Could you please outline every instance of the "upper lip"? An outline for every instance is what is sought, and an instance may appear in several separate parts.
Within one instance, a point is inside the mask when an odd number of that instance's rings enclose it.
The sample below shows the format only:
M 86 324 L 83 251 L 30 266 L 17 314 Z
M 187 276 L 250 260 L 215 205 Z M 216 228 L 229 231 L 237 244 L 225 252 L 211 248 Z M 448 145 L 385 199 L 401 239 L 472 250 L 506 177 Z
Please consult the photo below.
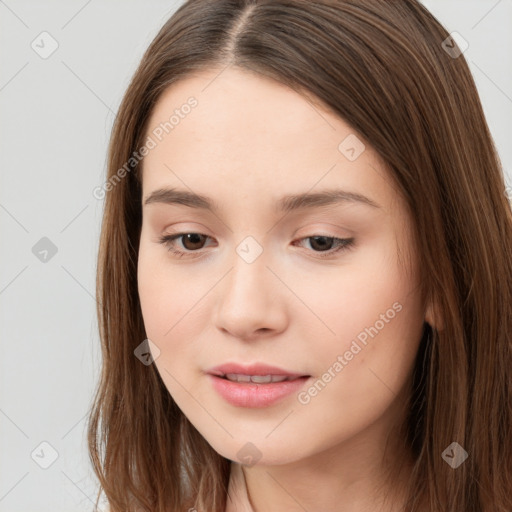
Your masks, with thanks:
M 295 377 L 307 376 L 307 375 L 300 373 L 288 371 L 278 367 L 260 363 L 245 365 L 234 363 L 227 363 L 210 368 L 206 371 L 209 374 L 223 377 L 227 374 L 249 375 L 252 376 L 257 375 L 262 376 L 271 375 Z

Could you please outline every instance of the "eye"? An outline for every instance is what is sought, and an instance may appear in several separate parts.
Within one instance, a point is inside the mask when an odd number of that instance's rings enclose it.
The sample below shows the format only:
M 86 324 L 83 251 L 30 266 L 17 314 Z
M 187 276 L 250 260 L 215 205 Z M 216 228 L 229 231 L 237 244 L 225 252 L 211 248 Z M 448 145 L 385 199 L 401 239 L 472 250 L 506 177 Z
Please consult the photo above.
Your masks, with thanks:
M 353 246 L 354 242 L 354 238 L 344 239 L 323 235 L 314 235 L 300 239 L 300 242 L 309 240 L 312 248 L 319 248 L 313 252 L 325 253 L 318 255 L 323 258 L 330 256 L 335 253 L 346 250 Z
M 200 255 L 199 251 L 203 246 L 206 239 L 211 237 L 200 233 L 179 233 L 171 235 L 164 235 L 158 241 L 166 247 L 170 252 L 179 258 L 186 256 L 190 256 L 195 252 L 199 254 L 191 257 L 197 257 Z M 344 239 L 323 235 L 312 235 L 312 236 L 301 238 L 299 242 L 309 240 L 314 253 L 318 253 L 319 257 L 323 258 L 350 248 L 354 245 L 354 238 Z M 175 247 L 175 240 L 181 239 L 183 250 Z
M 197 252 L 197 249 L 201 249 L 203 247 L 200 247 L 206 238 L 211 238 L 206 235 L 198 233 L 194 233 L 179 233 L 172 235 L 164 235 L 159 240 L 160 243 L 167 247 L 170 252 L 180 258 L 186 255 L 190 252 Z M 187 250 L 185 251 L 175 248 L 174 241 L 177 239 L 182 239 L 183 247 Z

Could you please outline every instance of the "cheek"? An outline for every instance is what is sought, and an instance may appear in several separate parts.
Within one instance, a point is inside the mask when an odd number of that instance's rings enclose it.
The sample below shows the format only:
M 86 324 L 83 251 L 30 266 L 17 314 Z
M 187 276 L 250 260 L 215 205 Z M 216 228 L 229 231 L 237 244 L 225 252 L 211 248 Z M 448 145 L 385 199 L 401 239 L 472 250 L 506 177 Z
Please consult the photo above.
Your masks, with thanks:
M 323 418 L 322 435 L 313 440 L 317 450 L 324 449 L 337 440 L 350 437 L 374 422 L 390 408 L 406 382 L 412 368 L 422 332 L 423 320 L 419 298 L 412 292 L 415 284 L 401 281 L 399 272 L 395 274 L 388 266 L 387 273 L 364 274 L 353 276 L 354 283 L 341 293 L 343 307 L 337 308 L 337 313 L 327 317 L 326 322 L 336 331 L 336 336 L 317 336 L 315 344 L 314 355 L 316 372 L 314 381 L 297 398 L 301 405 L 296 416 L 312 429 L 318 428 L 318 418 Z M 328 315 L 330 309 L 326 308 L 323 312 Z M 375 280 L 378 274 L 381 279 Z
M 187 382 L 187 386 L 193 390 L 190 371 L 196 371 L 197 355 L 201 349 L 202 331 L 206 320 L 205 305 L 208 301 L 207 292 L 213 286 L 215 279 L 210 280 L 194 278 L 197 273 L 192 270 L 192 266 L 174 266 L 169 262 L 167 252 L 159 246 L 154 248 L 151 243 L 141 241 L 138 263 L 138 289 L 146 336 L 159 348 L 159 356 L 155 359 L 155 364 L 168 389 L 178 402 L 183 391 L 178 382 Z M 186 393 L 183 399 L 187 399 Z
M 197 290 L 195 291 L 194 282 L 186 279 L 183 271 L 175 270 L 173 273 L 173 268 L 170 264 L 166 250 L 157 243 L 154 243 L 143 238 L 139 249 L 137 278 L 138 288 L 142 311 L 147 333 L 159 337 L 168 332 L 179 319 L 183 318 L 190 306 L 190 302 L 196 300 Z
M 142 313 L 147 336 L 159 346 L 160 350 L 164 349 L 163 342 L 171 338 L 174 324 L 185 315 L 186 297 L 188 290 L 180 286 L 169 272 L 168 265 L 165 265 L 165 258 L 160 253 L 164 252 L 149 246 L 149 242 L 141 241 L 138 260 L 138 271 L 137 275 L 138 289 Z
M 141 254 L 139 258 L 138 279 L 138 288 L 141 307 L 146 332 L 149 338 L 159 338 L 172 326 L 171 322 L 174 309 L 171 305 L 174 301 L 174 288 L 167 286 L 165 274 L 152 264 Z
M 369 339 L 380 337 L 397 329 L 407 318 L 421 316 L 421 306 L 417 292 L 418 284 L 408 279 L 402 267 L 397 261 L 394 243 L 391 236 L 383 239 L 380 243 L 371 244 L 355 253 L 337 268 L 316 273 L 309 278 L 305 276 L 294 280 L 297 284 L 297 295 L 308 298 L 308 305 L 324 325 L 320 327 L 323 335 L 316 337 L 324 340 L 321 346 L 332 347 L 338 351 L 349 350 L 352 340 L 357 339 L 363 344 Z
M 390 237 L 390 242 L 370 251 L 358 253 L 357 261 L 329 277 L 316 281 L 317 289 L 322 289 L 324 293 L 316 293 L 312 299 L 315 311 L 329 329 L 322 327 L 325 335 L 312 337 L 315 341 L 315 351 L 319 362 L 317 366 L 326 381 L 336 381 L 332 388 L 339 388 L 339 392 L 360 396 L 364 403 L 376 391 L 372 388 L 386 386 L 397 391 L 401 388 L 411 368 L 421 336 L 424 318 L 418 283 L 409 279 L 396 258 L 395 247 Z M 305 297 L 308 291 L 304 287 L 301 292 Z M 328 372 L 337 376 L 330 379 Z
M 158 349 L 158 355 L 153 352 L 154 363 L 167 389 L 179 406 L 187 410 L 190 396 L 179 383 L 187 382 L 187 390 L 192 390 L 189 379 L 184 372 L 188 365 L 184 361 L 193 360 L 194 341 L 197 337 L 197 333 L 193 332 L 193 323 L 189 323 L 190 317 L 186 315 L 191 308 L 193 303 L 197 301 L 192 295 L 193 285 L 189 286 L 177 280 L 162 257 L 157 254 L 161 251 L 149 250 L 141 243 L 138 265 L 138 290 L 146 335 Z

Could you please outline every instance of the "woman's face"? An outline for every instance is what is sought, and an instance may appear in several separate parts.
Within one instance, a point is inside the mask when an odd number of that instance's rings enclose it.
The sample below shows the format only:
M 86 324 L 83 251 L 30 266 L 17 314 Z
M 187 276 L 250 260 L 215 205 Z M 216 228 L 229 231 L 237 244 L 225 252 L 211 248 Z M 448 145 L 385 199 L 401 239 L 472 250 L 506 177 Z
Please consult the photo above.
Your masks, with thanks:
M 231 67 L 219 74 L 219 70 L 201 73 L 172 85 L 159 100 L 150 119 L 143 175 L 143 219 L 138 266 L 139 293 L 146 332 L 152 344 L 156 367 L 178 407 L 218 453 L 230 459 L 251 464 L 284 464 L 332 450 L 356 439 L 376 439 L 395 418 L 400 394 L 410 375 L 425 321 L 409 213 L 378 156 L 347 123 L 283 85 Z M 266 383 L 269 374 L 287 381 Z M 162 244 L 161 237 L 183 234 Z M 239 367 L 219 368 L 230 363 Z

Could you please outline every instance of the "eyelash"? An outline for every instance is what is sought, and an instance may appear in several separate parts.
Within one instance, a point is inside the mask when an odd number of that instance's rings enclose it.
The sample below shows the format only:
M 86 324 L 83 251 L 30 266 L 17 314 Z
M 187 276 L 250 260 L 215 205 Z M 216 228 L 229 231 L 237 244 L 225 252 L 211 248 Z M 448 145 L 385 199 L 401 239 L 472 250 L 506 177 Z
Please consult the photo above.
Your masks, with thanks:
M 331 239 L 338 242 L 338 247 L 334 249 L 330 249 L 327 251 L 312 251 L 318 253 L 320 258 L 326 258 L 336 253 L 348 250 L 354 246 L 354 238 L 342 239 L 324 235 L 312 235 L 310 236 L 302 238 L 298 240 L 306 240 L 311 238 L 320 237 Z M 182 251 L 174 248 L 172 244 L 174 240 L 182 237 L 188 234 L 197 234 L 211 238 L 209 236 L 194 232 L 184 232 L 171 235 L 165 235 L 159 238 L 159 243 L 168 248 L 166 249 L 175 256 L 179 258 L 185 257 L 190 254 L 198 253 L 200 251 Z

